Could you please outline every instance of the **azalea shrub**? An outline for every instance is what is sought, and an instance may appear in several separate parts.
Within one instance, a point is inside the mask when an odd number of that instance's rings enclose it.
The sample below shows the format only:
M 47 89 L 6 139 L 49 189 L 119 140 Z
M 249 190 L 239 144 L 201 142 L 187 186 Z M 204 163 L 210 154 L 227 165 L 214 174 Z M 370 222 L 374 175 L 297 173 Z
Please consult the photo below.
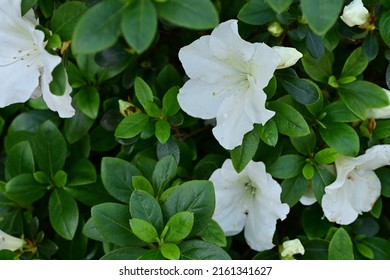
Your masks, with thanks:
M 108 260 L 129 259 L 219 259 L 390 259 L 390 0 L 126 0 L 0 0 L 0 189 L 0 259 L 97 259 Z

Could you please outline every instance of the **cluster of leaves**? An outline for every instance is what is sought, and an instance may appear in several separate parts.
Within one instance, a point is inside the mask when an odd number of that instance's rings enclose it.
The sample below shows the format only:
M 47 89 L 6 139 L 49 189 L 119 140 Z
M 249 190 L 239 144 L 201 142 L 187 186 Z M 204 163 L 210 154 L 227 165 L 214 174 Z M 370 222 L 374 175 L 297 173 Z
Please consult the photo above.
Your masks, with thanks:
M 372 120 L 367 110 L 390 105 L 382 88 L 390 85 L 390 1 L 363 1 L 370 9 L 376 29 L 350 28 L 339 19 L 344 1 L 340 0 L 124 0 L 100 0 L 76 1 L 54 0 L 23 0 L 23 12 L 34 6 L 43 29 L 48 28 L 49 46 L 60 48 L 73 93 L 74 118 L 60 120 L 55 113 L 47 111 L 40 100 L 31 100 L 25 104 L 12 105 L 0 111 L 0 228 L 7 233 L 23 237 L 29 242 L 18 258 L 65 259 L 180 259 L 279 258 L 277 248 L 256 254 L 248 248 L 242 235 L 226 239 L 221 229 L 212 219 L 215 204 L 213 187 L 207 178 L 229 156 L 238 172 L 244 169 L 250 160 L 263 161 L 269 173 L 282 184 L 281 200 L 292 208 L 288 218 L 278 225 L 275 241 L 299 237 L 306 250 L 303 259 L 390 259 L 389 222 L 390 173 L 387 166 L 376 171 L 382 182 L 382 195 L 371 212 L 360 216 L 352 225 L 340 227 L 325 220 L 319 204 L 303 207 L 298 201 L 308 188 L 312 188 L 319 203 L 325 189 L 336 177 L 328 168 L 340 155 L 355 156 L 372 145 L 390 142 L 390 120 Z M 277 70 L 265 91 L 268 96 L 267 108 L 277 114 L 263 126 L 258 125 L 244 137 L 243 144 L 230 152 L 222 149 L 211 134 L 212 123 L 192 118 L 181 111 L 176 96 L 186 77 L 177 58 L 179 49 L 195 40 L 222 21 L 238 17 L 242 37 L 248 41 L 295 47 L 305 55 L 293 69 Z M 275 21 L 284 29 L 280 37 L 273 37 L 266 28 Z

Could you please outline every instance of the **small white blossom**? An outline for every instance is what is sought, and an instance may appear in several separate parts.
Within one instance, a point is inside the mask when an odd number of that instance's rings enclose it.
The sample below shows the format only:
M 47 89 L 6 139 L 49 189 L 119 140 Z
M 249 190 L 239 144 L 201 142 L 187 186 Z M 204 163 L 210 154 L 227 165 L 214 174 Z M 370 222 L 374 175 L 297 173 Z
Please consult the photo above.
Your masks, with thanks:
M 21 0 L 0 0 L 0 17 L 2 21 L 0 28 L 0 40 L 1 44 L 0 53 L 0 107 L 4 107 L 11 104 L 25 102 L 30 98 L 35 98 L 42 95 L 45 102 L 50 109 L 57 112 L 62 117 L 72 117 L 75 112 L 71 105 L 71 99 L 70 94 L 72 90 L 66 78 L 66 88 L 63 96 L 57 96 L 51 93 L 49 85 L 53 79 L 52 72 L 56 66 L 61 63 L 61 58 L 51 54 L 45 50 L 44 34 L 42 31 L 35 29 L 38 22 L 34 17 L 32 9 L 23 18 L 21 15 Z
M 289 260 L 294 260 L 293 255 L 298 254 L 299 254 L 303 255 L 305 252 L 305 250 L 299 239 L 293 239 L 295 240 L 290 240 L 283 242 L 281 252 L 280 252 L 282 259 Z
M 9 235 L 1 230 L 0 231 L 0 250 L 8 250 L 15 251 L 22 248 L 25 243 L 26 242 L 22 239 L 17 238 L 10 235 Z
M 304 55 L 295 49 L 296 48 L 286 47 L 275 46 L 271 48 L 276 51 L 279 55 L 281 59 L 281 61 L 277 67 L 277 69 L 283 69 L 292 66 Z
M 335 181 L 325 188 L 325 193 L 322 199 L 322 206 L 324 213 L 328 220 L 340 224 L 346 225 L 355 221 L 360 213 L 370 211 L 381 193 L 381 182 L 373 170 L 390 164 L 390 145 L 377 145 L 365 151 L 366 153 L 355 158 L 340 155 L 335 162 L 337 176 Z
M 362 0 L 353 0 L 349 5 L 345 6 L 343 10 L 343 14 L 339 17 L 350 27 L 352 27 L 358 25 L 362 25 L 368 22 L 370 16 L 369 12 L 364 6 L 362 2 Z
M 367 115 L 369 118 L 382 119 L 386 119 L 390 118 L 390 105 L 380 108 L 376 108 L 370 109 Z M 386 89 L 383 89 L 388 97 L 390 101 L 390 91 Z
M 281 60 L 277 52 L 263 43 L 251 43 L 242 39 L 238 32 L 237 20 L 229 20 L 216 27 L 210 35 L 203 36 L 189 45 L 182 48 L 179 53 L 179 58 L 187 74 L 190 78 L 180 90 L 178 96 L 178 100 L 182 109 L 191 116 L 206 119 L 216 118 L 217 123 L 213 130 L 213 134 L 222 146 L 227 149 L 232 149 L 241 144 L 244 134 L 252 130 L 255 123 L 264 124 L 276 114 L 264 107 L 267 97 L 263 90 L 268 84 Z
M 262 162 L 256 162 L 250 161 L 243 171 L 239 173 L 235 171 L 231 160 L 227 159 L 221 168 L 214 171 L 210 178 L 214 185 L 216 196 L 216 206 L 213 219 L 218 222 L 226 235 L 230 236 L 238 234 L 244 229 L 245 238 L 249 246 L 253 249 L 259 251 L 270 249 L 274 246 L 272 241 L 278 219 L 284 220 L 289 211 L 289 206 L 280 200 L 281 186 L 272 178 L 270 174 L 266 173 L 265 166 Z

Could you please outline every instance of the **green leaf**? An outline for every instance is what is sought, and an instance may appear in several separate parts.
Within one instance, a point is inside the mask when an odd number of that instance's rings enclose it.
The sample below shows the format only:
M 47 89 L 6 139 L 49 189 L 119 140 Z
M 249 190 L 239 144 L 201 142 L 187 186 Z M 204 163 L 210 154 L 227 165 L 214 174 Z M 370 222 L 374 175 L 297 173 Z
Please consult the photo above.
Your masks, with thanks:
M 130 209 L 130 213 L 132 217 L 144 220 L 151 224 L 159 233 L 163 230 L 163 218 L 161 209 L 159 204 L 155 198 L 147 192 L 140 190 L 136 190 L 132 194 L 130 198 L 129 209 Z
M 271 119 L 267 121 L 265 125 L 255 125 L 255 128 L 259 135 L 261 140 L 268 145 L 273 147 L 277 144 L 279 136 L 278 129 L 276 123 L 273 119 Z
M 233 165 L 236 171 L 239 173 L 242 171 L 253 157 L 257 151 L 260 140 L 260 138 L 258 134 L 255 130 L 252 130 L 252 131 L 246 134 L 245 135 L 242 144 L 239 146 L 230 151 L 230 153 Z
M 317 34 L 321 36 L 325 34 L 333 25 L 337 20 L 343 5 L 343 0 L 301 0 L 301 4 L 303 16 L 307 21 L 311 29 Z
M 133 192 L 132 179 L 133 176 L 141 175 L 141 172 L 132 164 L 124 160 L 118 158 L 104 157 L 101 164 L 101 175 L 104 186 L 109 193 L 115 198 L 124 203 L 128 203 L 132 192 Z
M 54 176 L 53 180 L 53 184 L 57 187 L 64 188 L 67 182 L 67 173 L 62 170 L 59 170 Z
M 130 220 L 130 226 L 132 231 L 137 237 L 145 242 L 150 243 L 158 242 L 159 238 L 156 230 L 153 226 L 153 225 L 143 219 L 133 218 L 131 219 Z
M 380 180 L 381 184 L 381 195 L 388 198 L 390 197 L 390 173 L 388 168 L 386 167 L 381 167 L 383 168 L 376 169 L 375 172 Z
M 171 23 L 179 26 L 191 29 L 196 29 L 201 30 L 214 28 L 219 22 L 218 14 L 213 4 L 210 0 L 168 0 L 170 1 L 159 2 L 155 2 L 154 4 L 157 10 L 159 16 Z
M 325 50 L 324 55 L 319 59 L 313 57 L 309 54 L 307 53 L 306 52 L 301 60 L 303 64 L 305 70 L 310 77 L 314 80 L 323 83 L 328 83 L 328 80 L 331 75 L 332 77 L 333 71 L 333 67 L 334 57 L 333 52 L 332 52 Z
M 245 23 L 253 25 L 262 25 L 268 23 L 272 21 L 276 18 L 276 14 L 264 0 L 249 0 L 240 10 L 237 16 L 239 20 Z
M 96 119 L 97 116 L 99 111 L 100 102 L 100 98 L 99 93 L 95 87 L 87 86 L 86 87 L 82 87 L 78 92 L 75 97 L 75 102 L 77 102 L 78 108 L 82 111 L 84 115 L 91 119 Z
M 358 47 L 360 48 L 357 48 L 350 54 L 343 67 L 340 77 L 348 77 L 353 76 L 351 77 L 356 77 L 362 73 L 366 68 L 368 65 L 368 61 L 363 53 L 362 47 Z
M 66 41 L 71 40 L 76 25 L 79 19 L 86 10 L 86 4 L 80 1 L 72 1 L 65 3 L 59 7 L 54 11 L 53 16 L 51 20 L 51 26 L 53 33 L 59 34 L 62 40 L 62 41 Z
M 164 111 L 166 116 L 172 116 L 177 113 L 180 109 L 180 108 L 179 104 L 177 100 L 177 96 L 179 91 L 179 87 L 175 86 L 175 87 L 170 88 L 165 94 L 163 98 L 163 109 Z
M 151 0 L 139 0 L 137 1 L 133 1 L 128 5 L 123 13 L 121 23 L 121 27 L 124 37 L 127 42 L 136 52 L 141 53 L 147 49 L 151 44 L 155 36 L 157 29 L 157 14 L 154 6 Z
M 304 136 L 310 133 L 310 129 L 305 120 L 299 112 L 291 106 L 283 102 L 279 101 L 273 101 L 269 103 L 268 108 L 276 113 L 274 117 L 277 126 L 280 133 L 289 136 L 295 137 Z
M 275 12 L 279 14 L 287 10 L 292 3 L 294 1 L 290 0 L 265 0 L 265 1 Z
M 311 180 L 313 178 L 314 174 L 314 168 L 312 164 L 308 162 L 307 162 L 303 168 L 302 170 L 302 174 L 307 180 Z
M 370 247 L 363 243 L 359 242 L 356 243 L 356 248 L 359 253 L 363 256 L 369 259 L 373 259 L 374 257 L 374 253 L 372 249 Z
M 154 197 L 154 190 L 152 185 L 149 181 L 148 179 L 143 176 L 133 176 L 132 179 L 132 183 L 134 190 L 140 190 L 144 191 L 148 193 L 152 196 Z
M 383 238 L 377 237 L 372 237 L 370 238 L 366 238 L 360 241 L 366 245 L 373 251 L 374 255 L 374 260 L 386 260 L 390 259 L 390 241 Z
M 156 137 L 161 144 L 163 144 L 167 142 L 170 137 L 171 133 L 171 127 L 168 121 L 164 119 L 161 119 L 157 121 L 155 127 L 155 133 Z
M 5 196 L 10 199 L 14 201 L 23 205 L 29 205 L 44 196 L 47 190 L 46 185 L 43 185 L 37 182 L 32 174 L 20 174 L 8 181 L 5 186 Z
M 305 158 L 303 156 L 290 154 L 288 155 L 284 155 L 280 156 L 274 164 L 269 167 L 267 171 L 274 177 L 280 179 L 287 179 L 295 177 L 300 174 L 302 169 L 306 162 Z
M 368 61 L 372 61 L 373 60 L 377 57 L 379 50 L 379 45 L 377 37 L 375 36 L 373 32 L 370 32 L 364 40 L 362 46 L 362 50 L 365 57 Z
M 22 141 L 13 146 L 7 156 L 5 164 L 5 169 L 6 177 L 8 180 L 18 175 L 25 173 L 33 173 L 35 170 L 34 158 L 32 150 L 30 145 L 28 141 Z
M 302 222 L 302 226 L 306 235 L 310 239 L 320 239 L 325 237 L 332 225 L 327 219 L 323 219 L 323 212 L 321 208 L 317 203 L 311 206 L 304 209 L 303 210 L 301 218 Z M 314 224 L 313 221 L 317 221 Z
M 118 127 L 117 127 L 115 132 L 115 136 L 119 138 L 131 138 L 137 136 L 145 127 L 148 124 L 149 120 L 149 116 L 145 114 L 141 113 L 135 113 L 129 115 L 119 123 Z
M 194 223 L 194 213 L 186 211 L 180 212 L 175 214 L 170 218 L 165 226 L 164 233 L 166 235 L 160 237 L 165 242 L 177 242 L 182 240 L 188 236 L 192 230 Z
M 86 159 L 82 158 L 70 158 L 66 163 L 64 170 L 66 171 L 68 175 L 67 182 L 67 186 L 77 186 L 89 184 L 96 182 L 97 176 L 96 170 L 92 162 Z
M 55 189 L 51 194 L 49 200 L 49 206 L 48 204 L 50 222 L 55 231 L 63 238 L 69 240 L 73 239 L 74 235 L 75 235 L 79 220 L 79 211 L 76 202 L 72 196 L 62 189 Z
M 279 80 L 286 91 L 298 102 L 306 105 L 315 103 L 319 99 L 321 92 L 319 88 L 315 83 L 310 80 L 297 78 L 298 77 L 289 76 L 288 78 L 280 79 Z
M 315 164 L 314 169 L 314 175 L 311 182 L 312 189 L 317 200 L 317 201 L 321 201 L 324 194 L 325 193 L 324 188 L 329 185 L 335 181 L 335 175 L 325 166 L 316 166 Z
M 331 148 L 326 148 L 319 151 L 315 154 L 314 159 L 318 164 L 329 164 L 334 163 L 337 158 L 339 154 L 338 152 Z
M 64 65 L 61 63 L 56 66 L 52 72 L 52 74 L 53 80 L 49 83 L 50 92 L 57 96 L 61 96 L 65 93 L 67 85 L 67 74 L 66 74 Z
M 295 149 L 299 152 L 304 155 L 310 155 L 314 152 L 316 145 L 317 139 L 315 134 L 313 130 L 311 129 L 310 128 L 310 132 L 308 135 L 299 137 L 290 137 L 290 140 Z
M 349 109 L 353 113 L 363 120 L 367 117 L 367 110 L 370 108 L 378 108 L 390 105 L 389 104 L 389 98 L 381 87 L 377 85 L 370 82 L 358 80 L 354 82 L 340 86 L 337 91 L 343 101 Z
M 390 11 L 387 11 L 381 15 L 379 22 L 379 29 L 381 37 L 388 47 L 389 45 L 390 47 Z
M 227 245 L 227 240 L 225 236 L 224 232 L 220 225 L 215 221 L 211 219 L 205 230 L 201 235 L 202 240 L 213 243 L 214 244 L 221 247 L 226 247 Z
M 180 258 L 180 251 L 179 247 L 175 244 L 171 243 L 163 243 L 160 248 L 162 255 L 166 258 L 170 260 L 179 260 Z
M 300 174 L 296 177 L 284 180 L 281 185 L 282 189 L 281 198 L 282 203 L 286 203 L 291 207 L 293 207 L 299 200 L 305 192 L 307 188 L 308 184 L 308 182 L 306 178 L 301 174 Z
M 116 201 L 106 190 L 101 182 L 100 178 L 95 182 L 90 184 L 84 185 L 65 186 L 64 189 L 76 199 L 86 205 L 90 207 L 106 202 L 112 202 Z
M 325 51 L 325 48 L 324 43 L 322 38 L 310 30 L 308 30 L 306 37 L 305 44 L 306 42 L 306 47 L 311 56 L 318 59 L 322 57 Z
M 152 180 L 153 185 L 157 189 L 159 194 L 163 191 L 168 183 L 176 176 L 177 168 L 177 164 L 175 158 L 171 155 L 169 155 L 159 160 L 156 165 L 153 171 Z
M 179 245 L 180 253 L 181 251 L 180 259 L 183 260 L 231 260 L 231 258 L 227 252 L 223 249 L 212 243 L 194 239 L 192 240 L 185 241 Z
M 138 100 L 144 108 L 147 107 L 148 103 L 149 102 L 153 102 L 153 93 L 151 89 L 147 83 L 141 78 L 137 76 L 135 79 L 134 84 L 134 86 L 135 94 Z
M 324 108 L 324 110 L 326 114 L 323 120 L 327 122 L 352 122 L 359 121 L 359 117 L 352 113 L 345 104 L 345 103 L 341 101 L 338 101 L 331 103 Z
M 126 247 L 117 249 L 111 251 L 103 256 L 100 260 L 138 260 L 147 250 L 142 248 L 136 247 Z M 120 270 L 119 274 L 121 272 L 121 268 Z
M 162 159 L 164 157 L 170 155 L 174 156 L 174 157 L 177 163 L 178 162 L 180 161 L 180 153 L 181 153 L 180 149 L 178 145 L 174 140 L 170 139 L 165 143 L 163 144 L 159 142 L 158 144 L 157 142 L 157 151 L 156 151 L 158 159 Z
M 194 223 L 192 231 L 190 235 L 191 236 L 195 235 L 203 231 L 207 226 L 210 221 L 214 211 L 215 205 L 215 195 L 213 185 L 210 181 L 202 180 L 194 180 L 182 184 L 174 189 L 165 202 L 163 206 L 163 212 L 166 217 L 171 217 L 177 213 L 186 211 L 194 213 Z
M 130 217 L 129 208 L 125 205 L 114 203 L 104 203 L 95 206 L 91 208 L 91 213 L 93 222 L 97 230 L 106 240 L 110 242 L 124 247 L 129 246 L 142 246 L 144 243 L 135 236 L 131 231 L 129 221 Z
M 67 147 L 66 142 L 62 134 L 56 126 L 50 121 L 45 121 L 40 127 L 36 133 L 33 139 L 33 152 L 35 157 L 35 161 L 40 169 L 50 175 L 50 177 L 53 177 L 55 173 L 63 168 L 67 154 Z
M 71 118 L 66 119 L 64 123 L 64 133 L 66 138 L 70 144 L 74 144 L 75 143 L 81 139 L 86 135 L 87 135 L 95 120 L 90 118 L 82 112 L 79 108 L 77 102 L 75 102 L 74 106 L 76 111 L 75 115 Z
M 123 11 L 126 6 L 119 0 L 111 0 L 109 1 L 102 1 L 98 3 L 85 12 L 76 25 L 73 35 L 72 46 L 73 52 L 79 54 L 91 54 L 108 48 L 115 44 L 120 33 L 120 24 Z
M 335 233 L 332 238 L 329 245 L 329 252 L 328 259 L 331 260 L 354 260 L 353 245 L 350 236 L 344 228 L 339 228 Z
M 341 154 L 353 157 L 357 155 L 360 147 L 359 138 L 356 132 L 352 127 L 347 124 L 343 123 L 325 123 L 326 128 L 320 127 L 320 134 L 322 138 L 326 143 L 328 145 L 332 148 L 337 152 Z
M 21 4 L 22 13 L 23 17 L 38 1 L 39 0 L 23 0 Z
M 389 137 L 390 137 L 390 120 L 378 120 L 377 119 L 375 128 L 373 131 L 372 135 L 373 139 L 377 140 L 382 139 Z

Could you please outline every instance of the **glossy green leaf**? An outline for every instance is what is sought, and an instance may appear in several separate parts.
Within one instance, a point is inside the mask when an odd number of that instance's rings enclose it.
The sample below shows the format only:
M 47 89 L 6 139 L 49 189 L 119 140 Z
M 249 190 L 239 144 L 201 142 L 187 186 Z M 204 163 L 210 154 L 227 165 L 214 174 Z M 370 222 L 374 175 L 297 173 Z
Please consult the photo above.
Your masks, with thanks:
M 353 245 L 351 239 L 347 231 L 343 228 L 339 228 L 333 236 L 330 242 L 329 247 L 329 254 L 328 256 L 329 260 L 354 260 Z
M 311 56 L 318 59 L 322 57 L 324 55 L 325 49 L 324 43 L 322 38 L 310 30 L 308 30 L 306 37 L 305 44 L 306 42 L 306 47 Z
M 122 32 L 126 41 L 136 52 L 141 53 L 147 49 L 151 44 L 155 36 L 157 29 L 157 16 L 155 8 L 151 0 L 140 0 L 138 1 L 133 1 L 128 5 L 123 13 L 121 22 L 121 26 Z
M 112 0 L 108 1 L 106 0 L 98 3 L 85 12 L 76 25 L 73 35 L 72 46 L 73 53 L 82 54 L 86 54 L 95 53 L 110 47 L 114 45 L 120 33 L 120 25 L 121 19 L 125 6 L 120 0 Z
M 218 246 L 212 243 L 194 239 L 192 240 L 185 241 L 179 245 L 179 248 L 181 253 L 180 258 L 182 260 L 230 260 L 231 258 L 225 250 Z
M 306 52 L 301 60 L 303 64 L 305 70 L 310 77 L 314 80 L 322 83 L 326 83 L 328 82 L 328 78 L 333 74 L 333 67 L 334 57 L 333 52 L 328 52 L 330 51 L 325 50 L 324 54 L 321 58 L 317 59 L 313 57 L 309 54 L 307 53 Z
M 28 141 L 22 141 L 13 146 L 8 155 L 6 159 L 5 165 L 5 169 L 6 177 L 10 179 L 18 175 L 25 173 L 33 173 L 35 169 L 34 157 L 31 146 Z
M 363 52 L 362 46 L 354 50 L 350 55 L 346 61 L 342 70 L 340 77 L 348 77 L 350 76 L 355 77 L 359 75 L 365 70 L 368 65 L 368 61 Z
M 163 243 L 160 248 L 162 255 L 166 258 L 172 260 L 179 260 L 180 256 L 180 251 L 179 247 L 175 244 L 171 243 Z
M 140 239 L 145 242 L 150 243 L 158 242 L 159 238 L 156 230 L 153 226 L 153 225 L 143 219 L 133 218 L 131 219 L 130 220 L 130 225 L 131 229 L 135 236 L 136 236 Z
M 58 234 L 65 239 L 69 240 L 73 239 L 74 235 L 75 235 L 79 220 L 79 212 L 77 204 L 73 197 L 64 190 L 62 189 L 55 189 L 50 196 L 48 208 L 49 210 L 49 216 L 51 225 Z
M 317 141 L 317 137 L 312 129 L 310 129 L 310 133 L 307 135 L 299 137 L 290 137 L 290 141 L 297 151 L 304 155 L 309 155 L 313 153 L 315 149 Z
M 245 135 L 242 144 L 239 146 L 230 151 L 230 153 L 233 165 L 236 171 L 239 173 L 242 171 L 253 157 L 257 151 L 260 140 L 260 138 L 258 134 L 255 130 L 252 130 L 252 131 L 246 134 Z
M 343 4 L 343 0 L 301 0 L 302 11 L 303 15 L 308 22 L 310 28 L 317 34 L 321 36 L 325 34 L 333 25 L 337 20 L 341 11 Z
M 308 182 L 306 178 L 301 174 L 296 177 L 284 180 L 281 185 L 282 189 L 281 198 L 282 203 L 286 203 L 291 207 L 293 207 L 299 200 L 305 192 L 307 188 L 308 184 Z
M 279 14 L 283 12 L 288 9 L 288 8 L 292 3 L 294 1 L 290 0 L 265 0 L 265 1 L 275 12 Z
M 279 137 L 278 129 L 276 123 L 273 119 L 271 119 L 267 121 L 265 125 L 255 125 L 255 129 L 259 135 L 261 140 L 268 145 L 273 147 L 277 144 Z
M 157 10 L 159 16 L 171 23 L 179 26 L 191 29 L 198 29 L 202 30 L 206 29 L 210 29 L 216 26 L 219 22 L 218 15 L 217 11 L 213 4 L 210 0 L 171 0 L 169 1 L 159 2 L 155 2 L 154 4 Z
M 51 22 L 52 31 L 55 33 L 60 35 L 62 41 L 66 41 L 71 40 L 76 25 L 79 19 L 86 10 L 87 9 L 85 3 L 78 1 L 72 1 L 65 3 L 59 7 L 54 11 L 53 16 Z
M 153 93 L 151 89 L 147 83 L 140 77 L 136 77 L 134 82 L 134 86 L 135 94 L 138 100 L 144 108 L 148 106 L 147 102 L 153 102 Z
M 339 154 L 338 152 L 331 148 L 326 148 L 319 151 L 315 154 L 314 159 L 318 164 L 329 164 L 334 163 L 334 162 L 337 158 Z
M 141 175 L 141 172 L 132 164 L 122 159 L 116 158 L 106 157 L 102 159 L 101 168 L 101 175 L 104 186 L 109 193 L 115 198 L 124 203 L 128 203 L 132 192 L 133 192 L 132 177 L 135 176 Z
M 47 186 L 39 183 L 34 178 L 33 174 L 20 174 L 8 181 L 5 186 L 5 196 L 10 199 L 14 201 L 23 205 L 29 205 L 44 196 L 47 191 Z
M 171 133 L 171 127 L 168 121 L 164 119 L 161 119 L 157 121 L 155 127 L 155 135 L 159 142 L 163 144 L 167 142 L 170 137 Z
M 306 105 L 315 103 L 319 98 L 321 91 L 315 83 L 310 80 L 306 79 L 302 79 L 290 76 L 290 77 L 280 80 L 284 89 L 298 102 Z
M 117 249 L 111 251 L 103 256 L 100 260 L 136 260 L 140 258 L 147 250 L 139 247 L 126 247 Z M 120 274 L 122 269 L 119 269 Z
M 194 223 L 194 213 L 186 211 L 182 212 L 180 212 L 175 214 L 171 217 L 170 218 L 165 226 L 166 230 L 164 228 L 164 231 L 165 235 L 160 237 L 165 241 L 163 242 L 177 242 L 182 240 L 188 236 L 192 230 Z
M 130 209 L 130 213 L 132 217 L 144 220 L 150 223 L 157 231 L 159 233 L 163 230 L 163 218 L 161 209 L 159 204 L 157 200 L 150 194 L 144 191 L 136 189 L 132 194 L 130 198 L 129 209 Z
M 390 47 L 390 12 L 388 11 L 381 15 L 379 22 L 379 29 L 381 37 L 388 47 L 389 45 Z
M 270 22 L 276 18 L 276 14 L 272 8 L 267 4 L 265 0 L 250 0 L 241 8 L 238 15 L 237 16 L 238 19 L 248 24 L 255 25 L 262 25 Z
M 124 119 L 120 122 L 115 132 L 115 136 L 119 138 L 131 138 L 137 136 L 145 127 L 148 123 L 150 118 L 148 115 L 141 113 L 135 113 L 129 115 Z
M 205 230 L 201 235 L 202 240 L 213 243 L 218 246 L 222 247 L 226 247 L 227 245 L 227 240 L 225 236 L 224 232 L 220 225 L 215 221 L 211 220 L 207 226 Z
M 96 182 L 97 176 L 96 170 L 93 164 L 90 160 L 82 158 L 77 159 L 73 158 L 67 161 L 64 169 L 68 175 L 67 182 L 67 186 L 77 186 L 89 184 Z
M 299 174 L 300 174 L 303 167 L 306 162 L 305 158 L 303 156 L 290 154 L 288 155 L 284 155 L 280 156 L 274 164 L 269 167 L 267 171 L 274 177 L 276 178 L 283 179 L 287 179 L 295 177 Z
M 148 193 L 152 196 L 154 197 L 154 190 L 152 185 L 148 179 L 143 176 L 132 176 L 132 184 L 134 189 L 144 191 Z
M 362 50 L 365 57 L 368 61 L 372 61 L 373 60 L 377 57 L 379 50 L 379 45 L 377 37 L 375 36 L 373 32 L 370 32 L 364 40 L 362 46 Z
M 326 128 L 320 127 L 320 134 L 323 140 L 332 148 L 337 152 L 344 155 L 351 156 L 355 156 L 358 154 L 360 145 L 358 136 L 356 132 L 352 127 L 347 124 L 343 123 L 326 123 Z
M 168 183 L 176 176 L 177 168 L 177 164 L 175 158 L 170 155 L 163 158 L 158 161 L 153 172 L 152 178 L 152 182 L 154 186 L 158 191 L 158 193 L 161 193 L 165 188 Z
M 175 86 L 175 87 L 170 88 L 165 94 L 163 98 L 163 109 L 165 113 L 165 115 L 170 116 L 171 116 L 177 113 L 180 109 L 179 103 L 178 103 L 177 99 L 177 95 L 179 91 L 179 88 Z
M 302 115 L 298 111 L 288 104 L 281 101 L 273 101 L 269 103 L 268 108 L 276 113 L 274 117 L 279 133 L 294 137 L 304 136 L 310 133 L 309 127 Z
M 77 102 L 78 108 L 82 111 L 84 115 L 91 119 L 96 119 L 97 116 L 99 111 L 100 103 L 100 98 L 99 93 L 96 88 L 88 86 L 86 87 L 82 87 L 78 92 L 75 97 L 75 101 Z
M 75 102 L 74 106 L 76 111 L 75 115 L 71 118 L 66 119 L 64 123 L 64 134 L 67 140 L 70 144 L 74 144 L 88 134 L 89 130 L 92 126 L 94 122 L 94 119 L 91 119 L 80 110 L 77 103 Z

